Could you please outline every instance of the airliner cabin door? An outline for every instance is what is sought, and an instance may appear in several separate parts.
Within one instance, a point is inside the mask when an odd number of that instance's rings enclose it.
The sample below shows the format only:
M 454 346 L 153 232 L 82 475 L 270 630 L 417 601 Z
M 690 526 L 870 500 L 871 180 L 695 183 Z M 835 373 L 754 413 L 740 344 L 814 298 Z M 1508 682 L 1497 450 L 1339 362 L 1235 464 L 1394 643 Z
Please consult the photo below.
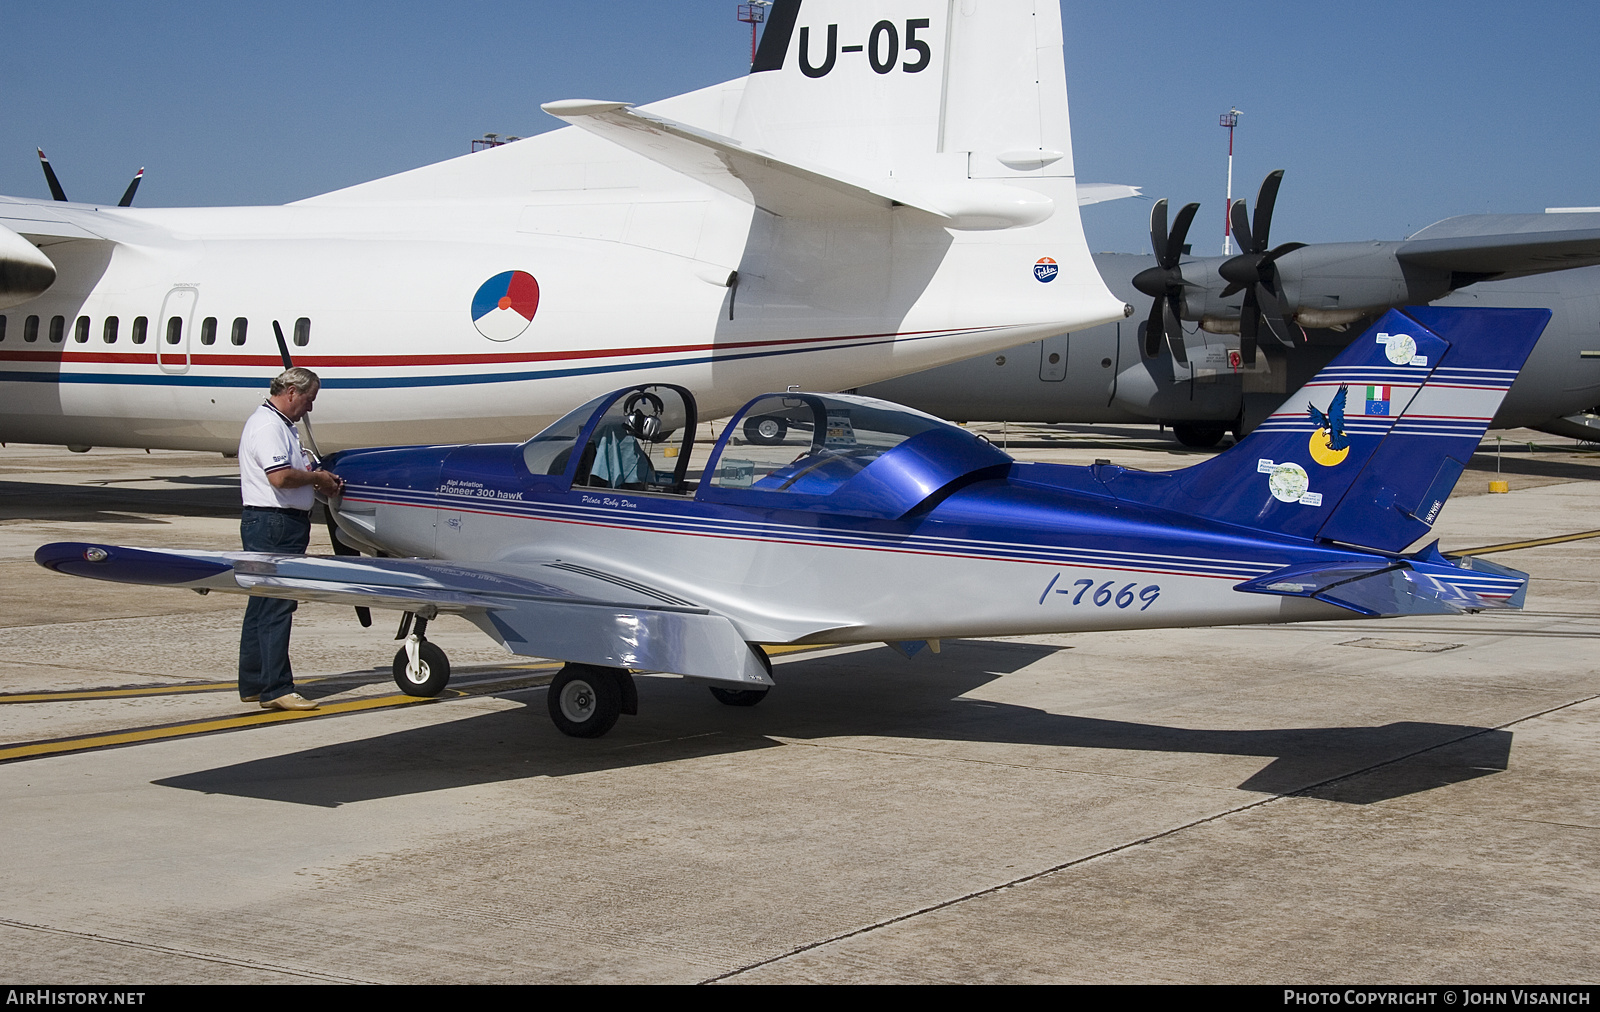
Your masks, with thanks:
M 190 364 L 189 346 L 195 306 L 198 298 L 198 290 L 190 286 L 176 286 L 170 290 L 165 299 L 156 324 L 157 362 L 163 372 L 177 374 L 187 372 Z

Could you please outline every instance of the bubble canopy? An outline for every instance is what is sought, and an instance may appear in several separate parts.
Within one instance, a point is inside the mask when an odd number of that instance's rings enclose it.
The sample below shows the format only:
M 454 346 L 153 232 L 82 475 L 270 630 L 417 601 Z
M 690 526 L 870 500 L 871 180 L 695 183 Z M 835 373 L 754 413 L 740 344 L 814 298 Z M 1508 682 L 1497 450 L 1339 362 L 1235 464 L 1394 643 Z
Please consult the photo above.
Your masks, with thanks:
M 789 393 L 759 396 L 735 415 L 713 452 L 697 492 L 697 499 L 708 502 L 894 519 L 902 517 L 938 493 L 966 480 L 1003 475 L 1013 460 L 990 443 L 948 422 L 897 404 L 856 395 Z

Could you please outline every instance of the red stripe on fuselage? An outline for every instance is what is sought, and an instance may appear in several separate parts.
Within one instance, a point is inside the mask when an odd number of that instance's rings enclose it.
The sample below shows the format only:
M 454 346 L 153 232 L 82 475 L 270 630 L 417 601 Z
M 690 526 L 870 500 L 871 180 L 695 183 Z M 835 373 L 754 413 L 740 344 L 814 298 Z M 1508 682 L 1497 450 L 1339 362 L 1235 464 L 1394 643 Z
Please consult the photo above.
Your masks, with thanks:
M 956 329 L 907 332 L 891 332 L 772 340 L 541 352 L 425 355 L 296 355 L 296 363 L 311 368 L 426 368 L 445 365 L 509 364 L 725 351 L 801 346 L 832 342 L 923 336 L 937 334 L 959 334 L 994 329 L 987 326 Z M 156 364 L 156 352 L 75 351 L 64 348 L 57 350 L 0 349 L 0 360 L 46 362 Z M 277 355 L 191 353 L 188 357 L 190 366 L 276 366 L 282 362 Z M 161 352 L 170 358 L 181 359 L 182 351 Z

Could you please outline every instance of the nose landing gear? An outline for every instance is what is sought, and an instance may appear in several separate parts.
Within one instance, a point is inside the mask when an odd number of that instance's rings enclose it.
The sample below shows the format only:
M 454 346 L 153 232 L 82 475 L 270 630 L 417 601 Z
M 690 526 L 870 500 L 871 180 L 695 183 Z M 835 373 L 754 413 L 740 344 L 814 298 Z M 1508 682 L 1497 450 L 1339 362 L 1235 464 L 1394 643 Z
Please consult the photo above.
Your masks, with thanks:
M 435 697 L 447 686 L 450 675 L 450 666 L 444 651 L 424 638 L 428 620 L 427 615 L 405 612 L 395 639 L 405 642 L 394 658 L 392 673 L 397 686 L 406 694 L 421 697 Z

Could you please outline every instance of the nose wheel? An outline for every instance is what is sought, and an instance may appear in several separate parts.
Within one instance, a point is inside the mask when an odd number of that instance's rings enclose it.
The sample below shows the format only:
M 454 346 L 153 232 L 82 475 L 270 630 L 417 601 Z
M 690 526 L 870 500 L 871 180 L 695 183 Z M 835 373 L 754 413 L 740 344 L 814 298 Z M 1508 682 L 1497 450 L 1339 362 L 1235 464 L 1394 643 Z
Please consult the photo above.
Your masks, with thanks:
M 447 685 L 450 675 L 450 666 L 445 652 L 424 638 L 428 619 L 408 612 L 403 618 L 396 638 L 405 642 L 394 658 L 392 671 L 395 682 L 402 692 L 412 696 L 425 697 L 436 697 Z

